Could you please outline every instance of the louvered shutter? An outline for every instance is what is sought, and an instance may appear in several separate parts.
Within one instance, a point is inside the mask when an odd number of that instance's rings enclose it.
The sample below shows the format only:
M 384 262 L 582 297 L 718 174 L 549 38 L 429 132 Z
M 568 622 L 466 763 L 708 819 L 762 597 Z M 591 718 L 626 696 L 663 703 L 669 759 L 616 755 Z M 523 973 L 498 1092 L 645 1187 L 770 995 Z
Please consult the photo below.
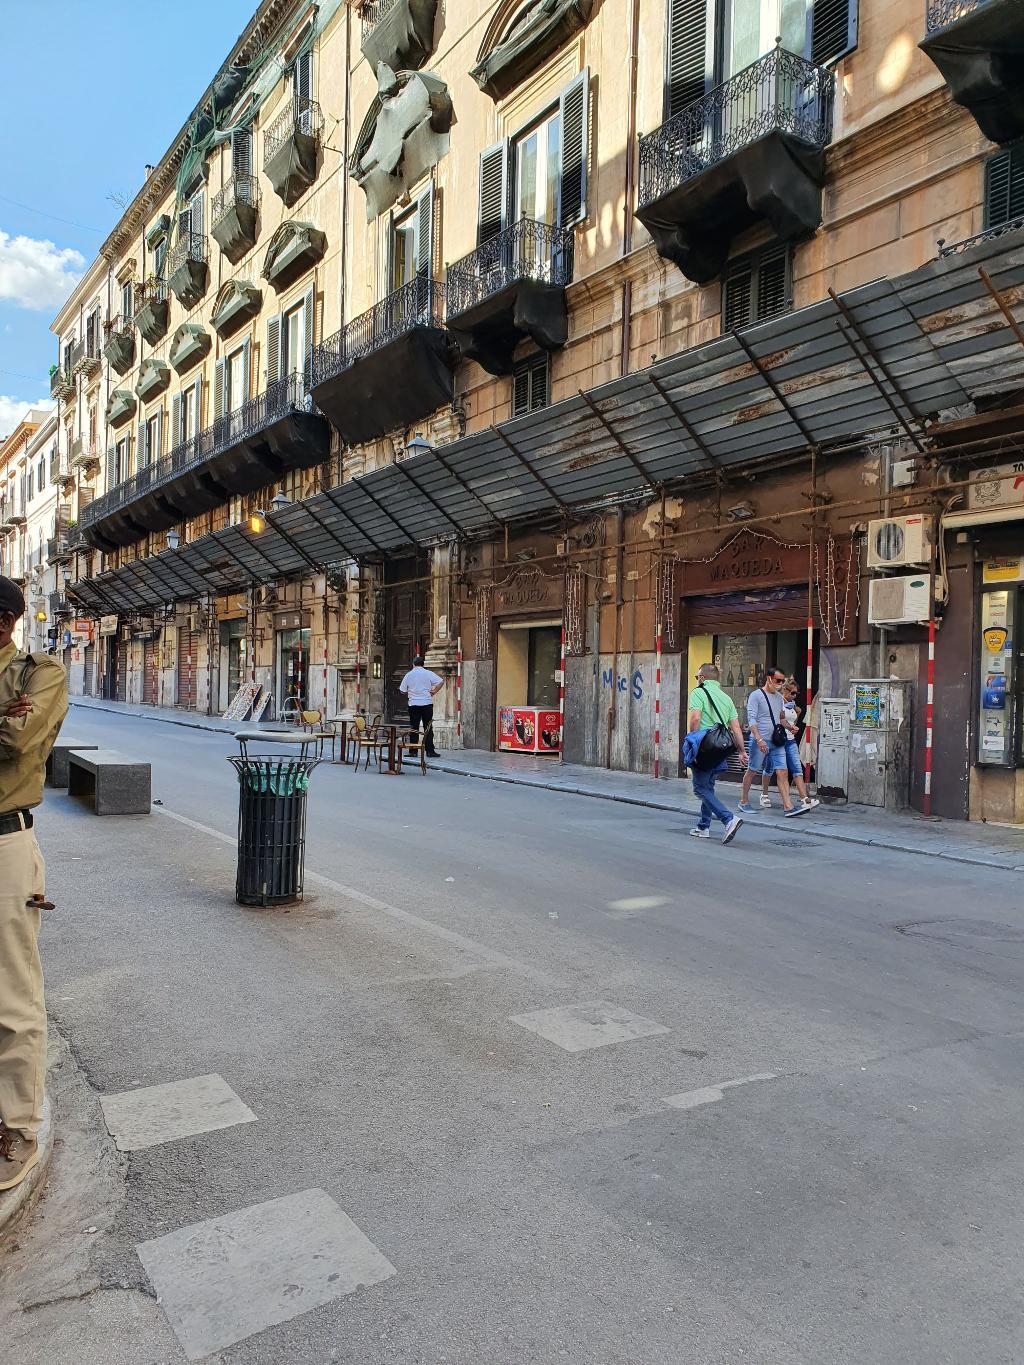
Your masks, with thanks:
M 138 423 L 137 434 L 136 467 L 140 470 L 148 464 L 147 447 L 147 427 L 146 422 L 144 419 Z
M 268 387 L 277 381 L 280 375 L 281 343 L 281 315 L 274 315 L 267 321 L 266 378 Z
M 854 48 L 857 43 L 858 11 L 858 0 L 812 0 L 809 15 L 809 53 L 811 61 L 816 65 L 824 65 L 837 59 Z
M 178 393 L 173 396 L 171 404 L 171 423 L 172 429 L 171 434 L 172 450 L 176 450 L 182 443 L 183 436 L 182 429 L 182 394 Z
M 513 376 L 513 398 L 512 413 L 513 417 L 518 417 L 529 411 L 530 388 L 530 372 L 524 368 L 516 370 Z
M 216 361 L 214 372 L 214 410 L 213 414 L 215 422 L 226 415 L 228 399 L 226 377 L 227 360 L 222 358 Z
M 315 310 L 316 298 L 315 287 L 311 286 L 307 291 L 304 299 L 303 318 L 304 327 L 303 346 L 303 352 L 299 368 L 302 375 L 304 390 L 308 392 L 310 385 L 310 379 L 311 355 L 316 332 L 315 325 Z
M 513 398 L 512 413 L 514 417 L 537 411 L 547 406 L 549 401 L 549 373 L 550 357 L 545 353 L 540 353 L 518 363 L 513 374 Z
M 787 247 L 783 246 L 765 251 L 759 259 L 757 271 L 757 290 L 755 320 L 762 321 L 785 312 L 789 308 L 788 263 L 789 255 Z
M 308 131 L 309 118 L 307 113 L 312 94 L 312 52 L 308 49 L 296 58 L 293 70 L 293 114 L 295 121 L 304 131 Z
M 178 241 L 183 242 L 187 241 L 189 235 L 192 231 L 192 206 L 191 204 L 179 211 L 178 218 Z
M 585 68 L 562 92 L 559 103 L 560 109 L 560 168 L 559 225 L 565 227 L 578 222 L 586 217 L 587 181 L 589 143 L 589 69 Z
M 702 97 L 710 85 L 709 76 L 708 13 L 707 0 L 668 0 L 668 22 L 666 76 L 666 115 L 671 117 Z
M 193 197 L 191 203 L 191 231 L 198 235 L 202 235 L 204 231 L 204 204 L 205 196 L 204 191 L 200 190 Z
M 202 414 L 203 379 L 201 373 L 196 379 L 193 386 L 194 392 L 194 434 L 198 436 L 203 427 Z
M 416 251 L 415 272 L 418 277 L 431 278 L 433 273 L 433 185 L 429 184 L 419 196 L 416 207 Z
M 1001 150 L 989 157 L 985 164 L 984 208 L 984 225 L 986 229 L 1006 223 L 1024 215 L 1024 146 L 1017 145 Z
M 157 436 L 157 447 L 156 452 L 150 452 L 150 457 L 158 460 L 162 458 L 164 446 L 164 409 L 162 405 L 157 414 L 157 424 L 156 428 Z
M 248 128 L 236 128 L 232 134 L 232 174 L 237 177 L 248 176 L 252 175 L 252 131 Z
M 748 325 L 752 320 L 753 274 L 750 262 L 734 265 L 729 271 L 724 284 L 723 319 L 723 330 L 727 331 Z
M 246 403 L 250 400 L 251 394 L 251 339 L 247 338 L 244 343 L 243 352 L 242 400 Z
M 507 140 L 484 150 L 480 155 L 479 171 L 478 228 L 478 245 L 495 236 L 505 228 L 508 210 L 509 147 Z

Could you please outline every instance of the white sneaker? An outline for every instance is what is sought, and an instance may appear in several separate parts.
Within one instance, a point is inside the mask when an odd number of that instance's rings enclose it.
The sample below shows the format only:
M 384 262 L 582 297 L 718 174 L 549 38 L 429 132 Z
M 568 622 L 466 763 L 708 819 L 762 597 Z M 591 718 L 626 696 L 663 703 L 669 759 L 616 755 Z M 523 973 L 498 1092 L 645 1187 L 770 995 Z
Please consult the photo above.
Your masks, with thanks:
M 734 816 L 730 821 L 726 827 L 722 839 L 722 844 L 727 844 L 732 841 L 743 822 L 742 818 L 738 816 Z
M 710 830 L 705 828 L 695 827 L 688 832 L 692 837 L 704 839 L 710 838 Z
M 770 809 L 773 804 L 770 796 L 761 795 L 759 803 L 761 808 Z
M 820 805 L 819 799 L 810 797 L 808 797 L 803 800 L 802 805 L 805 810 L 810 810 Z

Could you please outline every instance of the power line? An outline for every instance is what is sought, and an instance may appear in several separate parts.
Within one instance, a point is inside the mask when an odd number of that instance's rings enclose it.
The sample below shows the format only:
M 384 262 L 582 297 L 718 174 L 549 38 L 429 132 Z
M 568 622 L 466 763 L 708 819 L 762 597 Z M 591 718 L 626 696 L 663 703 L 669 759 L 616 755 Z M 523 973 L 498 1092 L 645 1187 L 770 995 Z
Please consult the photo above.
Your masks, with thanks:
M 0 201 L 11 205 L 38 216 L 99 235 L 104 235 L 102 230 L 51 214 L 5 196 L 0 195 Z

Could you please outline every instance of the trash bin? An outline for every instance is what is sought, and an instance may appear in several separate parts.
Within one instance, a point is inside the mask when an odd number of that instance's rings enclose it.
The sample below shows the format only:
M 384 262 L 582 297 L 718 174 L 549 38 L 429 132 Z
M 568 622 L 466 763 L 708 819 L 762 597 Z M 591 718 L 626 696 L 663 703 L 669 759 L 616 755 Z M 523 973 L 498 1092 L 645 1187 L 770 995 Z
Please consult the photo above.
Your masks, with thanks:
M 240 785 L 236 887 L 236 900 L 239 904 L 266 906 L 291 903 L 302 899 L 305 840 L 306 797 L 310 774 L 321 760 L 315 758 L 251 756 L 228 758 L 238 775 Z

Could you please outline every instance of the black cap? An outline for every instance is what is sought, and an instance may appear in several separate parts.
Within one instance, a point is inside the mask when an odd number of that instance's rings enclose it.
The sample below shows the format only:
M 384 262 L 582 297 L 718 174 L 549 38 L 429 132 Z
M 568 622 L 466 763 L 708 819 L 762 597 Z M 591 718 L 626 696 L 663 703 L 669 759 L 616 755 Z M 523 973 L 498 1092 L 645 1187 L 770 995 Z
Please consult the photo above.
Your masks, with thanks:
M 17 620 L 25 613 L 25 600 L 24 595 L 19 587 L 11 578 L 0 575 L 0 614 L 12 613 Z

